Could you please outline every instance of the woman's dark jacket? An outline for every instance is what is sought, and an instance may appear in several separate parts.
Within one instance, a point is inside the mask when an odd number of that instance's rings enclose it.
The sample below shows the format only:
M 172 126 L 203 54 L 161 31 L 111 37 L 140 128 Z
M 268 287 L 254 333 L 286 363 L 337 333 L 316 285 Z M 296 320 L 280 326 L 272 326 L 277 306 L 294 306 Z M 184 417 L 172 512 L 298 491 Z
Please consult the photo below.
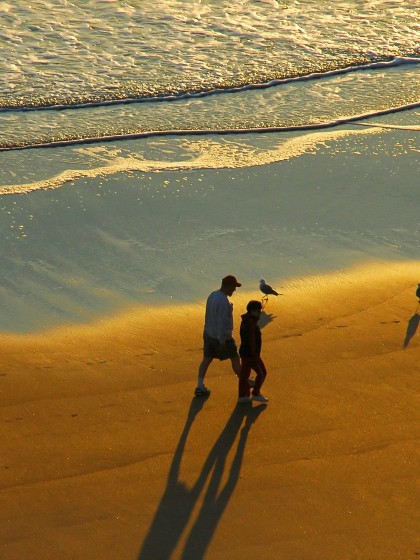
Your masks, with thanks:
M 239 351 L 240 357 L 252 358 L 260 357 L 262 343 L 261 336 L 261 331 L 258 325 L 258 319 L 248 313 L 241 315 L 242 319 L 240 330 L 240 334 L 241 342 Z

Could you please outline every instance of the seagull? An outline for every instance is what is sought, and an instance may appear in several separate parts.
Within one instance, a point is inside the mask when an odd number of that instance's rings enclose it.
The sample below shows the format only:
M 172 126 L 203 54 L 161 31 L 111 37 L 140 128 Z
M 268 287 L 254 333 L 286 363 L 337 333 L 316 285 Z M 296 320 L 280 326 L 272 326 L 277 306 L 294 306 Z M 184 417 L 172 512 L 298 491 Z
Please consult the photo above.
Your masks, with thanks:
M 265 280 L 261 279 L 259 284 L 260 290 L 265 296 L 268 300 L 268 295 L 274 295 L 276 296 L 281 295 L 270 286 L 271 285 L 266 284 Z

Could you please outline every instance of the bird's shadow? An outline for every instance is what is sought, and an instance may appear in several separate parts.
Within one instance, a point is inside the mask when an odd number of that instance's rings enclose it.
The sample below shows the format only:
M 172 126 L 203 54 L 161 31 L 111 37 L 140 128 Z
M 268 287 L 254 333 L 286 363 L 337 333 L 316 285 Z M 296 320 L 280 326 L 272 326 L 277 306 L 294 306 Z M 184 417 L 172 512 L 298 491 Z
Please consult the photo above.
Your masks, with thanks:
M 412 338 L 415 334 L 417 330 L 418 326 L 420 322 L 420 316 L 416 309 L 416 311 L 413 316 L 409 319 L 407 327 L 406 334 L 403 345 L 403 349 L 407 348 Z
M 271 322 L 277 317 L 272 314 L 268 314 L 264 311 L 262 311 L 259 319 L 258 324 L 261 329 Z

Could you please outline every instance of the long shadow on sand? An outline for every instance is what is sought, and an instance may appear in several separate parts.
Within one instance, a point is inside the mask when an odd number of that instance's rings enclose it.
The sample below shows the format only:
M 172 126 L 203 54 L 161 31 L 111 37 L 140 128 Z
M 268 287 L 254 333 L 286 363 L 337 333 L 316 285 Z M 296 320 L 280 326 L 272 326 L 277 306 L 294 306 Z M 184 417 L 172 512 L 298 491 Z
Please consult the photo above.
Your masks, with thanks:
M 404 349 L 408 347 L 409 344 L 411 339 L 415 334 L 417 330 L 420 320 L 420 316 L 417 312 L 409 319 L 407 327 L 406 334 L 404 341 L 403 346 Z
M 167 486 L 137 560 L 168 560 L 174 551 L 191 517 L 194 508 L 207 482 L 208 482 L 201 507 L 188 536 L 180 558 L 187 560 L 195 560 L 203 558 L 219 522 L 236 486 L 239 476 L 248 435 L 252 425 L 266 408 L 265 404 L 254 407 L 250 405 L 237 406 L 210 452 L 193 487 L 189 489 L 179 480 L 180 466 L 189 432 L 196 417 L 202 408 L 206 399 L 194 398 L 191 403 L 186 422 L 173 458 L 168 477 Z M 239 439 L 226 482 L 222 486 L 222 478 L 225 471 L 227 457 L 240 431 Z

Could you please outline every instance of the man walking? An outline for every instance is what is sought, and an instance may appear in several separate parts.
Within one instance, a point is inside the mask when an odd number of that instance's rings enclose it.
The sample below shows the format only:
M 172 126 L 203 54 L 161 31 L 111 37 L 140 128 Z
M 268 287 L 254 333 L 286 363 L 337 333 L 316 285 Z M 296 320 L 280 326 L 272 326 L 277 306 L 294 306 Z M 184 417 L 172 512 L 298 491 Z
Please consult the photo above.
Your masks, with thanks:
M 210 390 L 204 385 L 204 380 L 208 367 L 215 357 L 220 360 L 230 359 L 233 370 L 238 377 L 241 369 L 237 347 L 232 335 L 233 331 L 233 306 L 228 299 L 235 291 L 241 285 L 234 276 L 228 275 L 222 279 L 222 283 L 220 289 L 212 292 L 208 297 L 206 305 L 205 323 L 203 336 L 204 342 L 204 355 L 199 367 L 197 386 L 195 390 L 195 396 L 205 396 L 210 394 Z

